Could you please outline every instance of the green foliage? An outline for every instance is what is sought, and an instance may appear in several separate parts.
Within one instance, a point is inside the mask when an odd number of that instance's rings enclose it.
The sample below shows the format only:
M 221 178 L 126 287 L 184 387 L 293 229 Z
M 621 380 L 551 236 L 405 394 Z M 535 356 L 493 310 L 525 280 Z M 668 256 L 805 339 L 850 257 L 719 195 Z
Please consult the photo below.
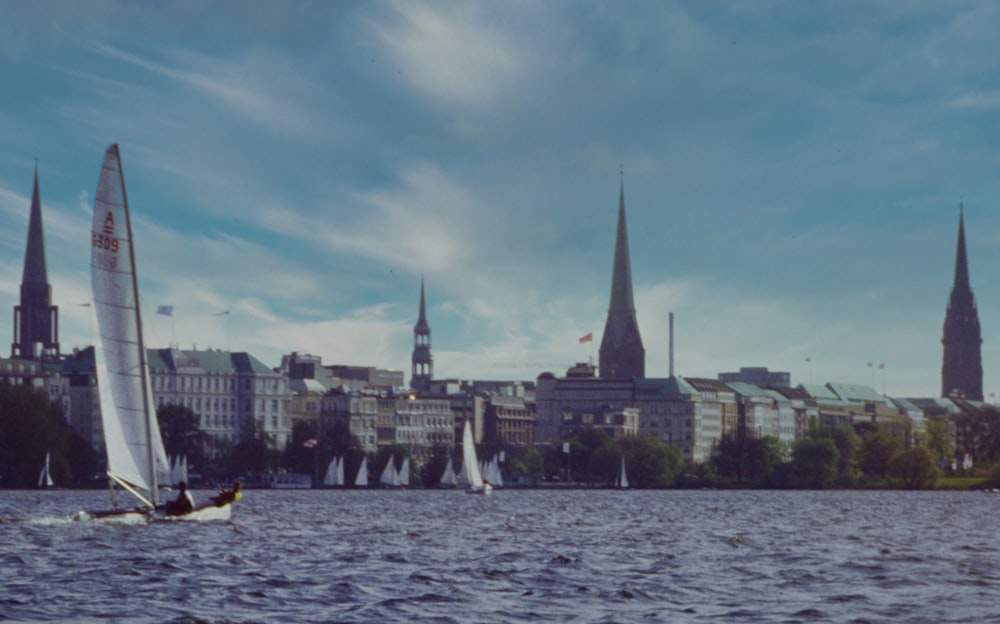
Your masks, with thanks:
M 670 486 L 683 469 L 683 461 L 680 451 L 675 447 L 649 436 L 631 436 L 617 439 L 618 448 L 625 458 L 626 468 L 631 488 L 658 488 Z M 615 471 L 621 462 L 615 457 Z
M 927 448 L 918 446 L 897 454 L 889 466 L 889 475 L 899 480 L 904 488 L 911 489 L 923 489 L 933 487 L 939 475 L 939 469 L 935 466 L 930 452 Z
M 60 486 L 85 484 L 97 471 L 97 457 L 93 449 L 70 428 L 58 403 L 50 402 L 46 393 L 40 389 L 24 385 L 13 385 L 0 382 L 0 486 L 20 488 L 37 487 L 38 477 L 44 462 L 46 453 L 50 453 L 50 469 L 54 482 Z
M 863 437 L 859 453 L 859 466 L 862 472 L 869 478 L 883 478 L 887 475 L 889 467 L 893 459 L 903 449 L 902 441 L 895 437 L 877 429 L 868 431 Z
M 804 438 L 796 441 L 792 450 L 792 463 L 797 485 L 801 487 L 819 489 L 830 487 L 836 483 L 838 476 L 838 466 L 840 462 L 840 454 L 833 439 L 829 437 L 817 436 Z
M 950 465 L 954 458 L 954 454 L 949 442 L 948 429 L 948 423 L 946 419 L 943 415 L 931 415 L 925 421 L 925 446 L 935 460 L 943 459 L 946 465 Z
M 449 457 L 452 453 L 452 448 L 444 444 L 436 444 L 432 448 L 426 460 L 420 470 L 420 482 L 426 488 L 432 488 L 437 487 L 446 468 Z
M 278 466 L 279 453 L 273 450 L 273 441 L 260 427 L 259 423 L 253 419 L 248 419 L 247 423 L 240 433 L 236 443 L 229 447 L 225 448 L 220 461 L 229 475 L 242 475 L 269 472 Z
M 157 418 L 166 451 L 168 457 L 187 456 L 189 471 L 204 471 L 207 467 L 211 473 L 207 460 L 208 437 L 201 429 L 198 415 L 188 407 L 174 404 L 167 404 L 157 409 Z
M 785 453 L 785 448 L 781 441 L 771 436 L 758 437 L 742 429 L 724 434 L 713 448 L 711 459 L 715 472 L 721 477 L 735 478 L 738 483 L 747 483 L 760 486 L 770 485 L 773 480 L 775 467 L 782 463 Z

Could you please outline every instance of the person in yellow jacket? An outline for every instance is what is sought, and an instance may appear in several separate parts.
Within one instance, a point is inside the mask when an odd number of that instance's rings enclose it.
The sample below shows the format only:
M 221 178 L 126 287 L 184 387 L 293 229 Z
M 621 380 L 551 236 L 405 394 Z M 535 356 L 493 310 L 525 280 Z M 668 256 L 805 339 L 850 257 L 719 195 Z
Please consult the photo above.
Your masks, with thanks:
M 241 500 L 242 496 L 241 491 L 241 483 L 235 480 L 232 489 L 224 489 L 217 495 L 211 498 L 217 507 L 221 507 L 235 502 Z

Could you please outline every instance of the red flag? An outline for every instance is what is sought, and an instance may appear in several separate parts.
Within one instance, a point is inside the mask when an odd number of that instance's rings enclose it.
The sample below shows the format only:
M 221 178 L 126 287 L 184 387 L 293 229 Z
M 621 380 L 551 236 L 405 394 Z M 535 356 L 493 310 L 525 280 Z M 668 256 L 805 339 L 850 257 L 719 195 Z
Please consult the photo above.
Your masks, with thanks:
M 318 444 L 318 442 L 316 438 L 311 438 L 306 440 L 305 440 L 303 444 L 303 447 L 308 448 L 316 448 Z
M 584 336 L 579 339 L 579 342 L 582 344 L 588 342 L 592 342 L 593 338 L 593 333 L 591 332 Z

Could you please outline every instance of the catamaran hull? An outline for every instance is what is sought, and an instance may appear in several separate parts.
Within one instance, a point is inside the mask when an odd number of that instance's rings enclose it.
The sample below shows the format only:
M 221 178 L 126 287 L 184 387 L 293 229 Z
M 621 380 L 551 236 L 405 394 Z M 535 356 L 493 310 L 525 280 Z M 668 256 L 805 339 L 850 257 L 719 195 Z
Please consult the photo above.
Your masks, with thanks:
M 168 515 L 162 510 L 157 510 L 152 516 L 152 520 L 156 522 L 175 522 L 179 521 L 188 522 L 227 521 L 231 519 L 231 505 L 228 504 L 221 507 L 212 506 L 200 508 L 186 514 L 180 515 Z
M 95 511 L 80 511 L 73 519 L 78 520 L 92 520 L 115 524 L 143 524 L 151 522 L 194 522 L 227 521 L 231 519 L 231 503 L 220 507 L 212 506 L 200 508 L 183 515 L 168 515 L 163 509 L 153 510 L 141 508 Z

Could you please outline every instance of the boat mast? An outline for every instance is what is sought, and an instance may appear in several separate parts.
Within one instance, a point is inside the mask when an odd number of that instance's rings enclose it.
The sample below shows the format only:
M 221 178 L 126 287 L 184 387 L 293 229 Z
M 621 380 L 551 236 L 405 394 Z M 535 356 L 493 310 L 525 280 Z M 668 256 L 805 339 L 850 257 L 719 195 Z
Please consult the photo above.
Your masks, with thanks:
M 135 256 L 135 251 L 121 158 L 117 143 L 113 147 L 117 158 L 128 239 L 131 275 L 134 298 L 135 318 L 137 331 L 140 369 L 139 373 L 142 381 L 143 412 L 145 416 L 146 435 L 148 463 L 150 471 L 150 499 L 154 507 L 158 505 L 158 488 L 153 435 L 153 430 L 151 418 L 156 417 L 151 414 L 149 409 L 150 401 L 147 379 L 147 367 L 145 347 L 141 318 Z

